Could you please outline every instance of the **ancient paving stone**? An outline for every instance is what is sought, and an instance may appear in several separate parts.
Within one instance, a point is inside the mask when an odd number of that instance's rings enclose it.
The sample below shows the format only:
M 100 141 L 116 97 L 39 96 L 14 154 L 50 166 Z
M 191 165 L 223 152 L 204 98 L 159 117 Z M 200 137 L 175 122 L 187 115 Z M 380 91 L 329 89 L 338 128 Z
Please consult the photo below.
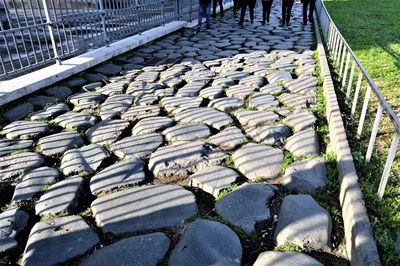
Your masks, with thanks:
M 269 94 L 274 95 L 281 93 L 283 90 L 284 89 L 280 86 L 274 83 L 270 84 L 269 84 L 260 88 L 260 92 Z
M 185 265 L 241 265 L 242 253 L 242 249 L 240 241 L 236 234 L 227 226 L 218 222 L 201 219 L 197 219 L 197 220 L 188 225 L 184 232 L 182 237 L 174 249 L 173 249 L 168 262 L 170 266 Z
M 87 84 L 83 86 L 82 87 L 82 91 L 93 91 L 101 87 L 102 86 L 102 82 L 95 82 L 93 83 Z
M 79 93 L 72 95 L 71 96 L 67 98 L 67 101 L 75 105 L 78 105 L 82 103 L 91 102 L 96 102 L 98 103 L 104 100 L 104 96 L 100 93 L 96 92 L 82 92 L 84 93 Z
M 126 94 L 130 95 L 135 96 L 135 97 L 144 93 L 149 93 L 147 94 L 153 93 L 157 90 L 160 89 L 160 85 L 156 83 L 148 83 L 144 81 L 136 81 L 131 83 L 130 83 L 127 89 Z
M 163 89 L 158 89 L 158 90 L 154 92 L 154 95 L 158 97 L 170 97 L 174 95 L 175 91 L 173 88 L 167 88 Z
M 222 98 L 211 100 L 208 106 L 216 109 L 223 112 L 231 112 L 236 110 L 242 107 L 244 104 L 243 100 L 235 98 L 225 97 Z
M 73 111 L 75 112 L 79 112 L 83 114 L 96 115 L 98 114 L 98 110 L 100 106 L 100 104 L 96 102 L 85 102 L 74 106 Z
M 313 195 L 324 190 L 327 184 L 326 170 L 323 158 L 319 157 L 295 162 L 288 166 L 285 172 L 284 178 L 281 184 L 288 189 L 303 193 L 305 193 Z
M 176 109 L 182 109 L 182 110 L 199 107 L 202 101 L 202 98 L 182 97 L 166 97 L 161 100 L 161 106 L 165 108 L 167 112 L 171 112 L 175 110 Z
M 18 208 L 14 208 L 12 209 L 6 210 L 0 214 L 0 255 L 6 255 L 12 252 L 17 250 L 19 247 L 17 240 L 23 232 L 27 229 L 29 216 L 26 212 Z
M 323 208 L 309 195 L 288 195 L 283 200 L 281 204 L 278 216 L 278 221 L 274 236 L 274 240 L 277 246 L 285 245 L 291 243 L 301 246 L 305 246 L 317 250 L 322 250 L 330 253 L 330 242 L 332 226 L 331 218 L 328 212 Z
M 66 216 L 36 223 L 32 229 L 22 259 L 22 264 L 27 266 L 36 265 L 55 265 L 67 262 L 72 259 L 83 255 L 93 248 L 100 241 L 97 235 L 83 219 L 79 216 Z
M 115 75 L 122 71 L 122 67 L 118 65 L 107 63 L 109 64 L 104 64 L 99 66 L 94 69 L 97 72 L 99 72 L 106 75 Z
M 153 133 L 158 132 L 164 129 L 173 125 L 174 121 L 171 119 L 167 117 L 162 117 L 159 116 L 155 117 L 151 117 L 145 118 L 141 120 L 133 127 L 132 131 L 132 135 L 140 135 Z
M 275 178 L 280 173 L 282 165 L 283 159 L 283 154 L 282 150 L 269 147 L 258 144 L 253 143 L 249 143 L 236 151 L 233 155 L 234 164 L 242 174 L 251 180 L 256 180 L 260 178 L 264 179 L 268 179 Z
M 84 130 L 96 124 L 97 119 L 96 117 L 91 115 L 78 113 L 76 112 L 68 112 L 61 115 L 54 119 L 54 122 L 60 126 L 66 129 L 73 130 Z
M 56 103 L 57 103 L 58 99 L 54 97 L 50 96 L 39 95 L 37 96 L 31 97 L 27 99 L 27 101 L 35 106 L 37 106 L 43 108 L 47 107 L 48 105 L 52 105 Z
M 117 156 L 122 159 L 141 158 L 147 157 L 149 155 L 162 144 L 163 140 L 162 136 L 159 134 L 147 134 L 145 135 L 131 136 L 114 143 L 110 148 L 113 153 Z
M 190 176 L 189 181 L 191 186 L 198 187 L 204 191 L 211 194 L 215 197 L 218 197 L 219 193 L 224 189 L 229 188 L 231 184 L 235 182 L 239 175 L 233 170 L 229 168 L 220 166 L 213 166 L 197 172 Z
M 262 223 L 265 225 L 270 219 L 270 211 L 268 206 L 271 198 L 274 196 L 274 190 L 271 186 L 264 184 L 250 184 L 246 183 L 228 194 L 220 200 L 216 202 L 215 209 L 218 214 L 232 224 L 244 230 L 248 234 L 256 230 L 256 224 Z
M 295 109 L 304 109 L 310 107 L 311 107 L 316 104 L 316 98 L 311 96 L 298 94 L 290 93 L 283 93 L 283 94 L 279 96 L 279 100 L 283 103 L 288 107 Z
M 29 121 L 14 121 L 3 128 L 3 134 L 5 134 L 8 139 L 13 139 L 17 138 L 22 139 L 30 139 L 38 137 L 41 135 L 45 134 L 48 130 L 48 126 L 47 124 L 43 122 Z
M 260 254 L 255 262 L 252 266 L 290 266 L 294 265 L 303 266 L 324 266 L 320 262 L 310 256 L 303 253 L 297 252 L 287 252 L 271 251 L 267 251 Z
M 235 81 L 233 79 L 229 78 L 217 78 L 213 80 L 212 86 L 216 86 L 227 87 L 235 85 Z
M 285 145 L 285 149 L 291 152 L 293 155 L 298 156 L 310 155 L 319 154 L 319 140 L 318 135 L 315 130 L 311 129 L 301 131 L 288 138 L 286 143 Z
M 158 101 L 158 97 L 152 94 L 141 94 L 137 96 L 134 102 L 135 105 L 138 106 L 152 105 L 156 103 Z
M 234 85 L 236 86 L 231 86 L 227 91 L 226 93 L 228 97 L 237 98 L 243 100 L 245 100 L 248 96 L 254 92 L 254 88 L 248 86 L 242 85 Z
M 126 86 L 126 84 L 122 82 L 112 82 L 114 83 L 109 83 L 104 86 L 100 88 L 96 89 L 96 92 L 100 93 L 103 95 L 111 96 L 116 95 L 123 94 Z
M 199 92 L 200 97 L 205 98 L 211 100 L 215 99 L 220 98 L 223 96 L 224 92 L 223 88 L 219 86 L 211 86 L 213 87 L 208 87 L 200 91 L 200 94 Z
M 84 179 L 79 176 L 74 176 L 58 182 L 55 184 L 50 186 L 48 190 L 41 196 L 39 200 L 36 204 L 35 209 L 36 215 L 43 216 L 47 214 L 52 214 L 65 213 L 70 214 L 74 213 L 78 205 L 78 200 L 83 190 Z
M 145 235 L 132 237 L 118 241 L 110 245 L 98 250 L 92 255 L 85 259 L 80 265 L 85 266 L 89 266 L 94 265 L 98 266 L 119 265 L 130 265 L 133 263 L 136 265 L 144 265 L 155 266 L 159 264 L 168 250 L 170 245 L 170 239 L 163 233 L 153 233 Z
M 43 157 L 39 154 L 32 152 L 24 152 L 0 158 L 0 180 L 4 180 L 12 178 L 17 176 L 31 169 L 39 167 L 44 163 Z
M 180 88 L 176 94 L 177 97 L 194 97 L 198 95 L 201 90 L 205 87 L 205 84 L 202 82 L 191 82 Z
M 178 226 L 197 213 L 197 207 L 194 195 L 189 191 L 177 185 L 151 185 L 118 192 L 104 196 L 93 201 L 91 205 L 92 211 L 98 225 L 104 233 L 110 233 L 117 234 L 150 230 L 156 230 Z
M 153 71 L 146 71 L 148 72 L 144 72 L 137 76 L 136 79 L 138 81 L 143 81 L 151 83 L 157 81 L 159 76 L 159 72 Z
M 270 94 L 264 93 L 260 93 L 256 92 L 252 98 L 250 100 L 248 104 L 249 107 L 255 109 L 262 111 L 265 110 L 275 109 L 279 104 L 279 102 Z
M 91 178 L 90 183 L 90 190 L 94 195 L 99 193 L 103 191 L 107 191 L 120 187 L 128 185 L 136 184 L 141 182 L 145 179 L 145 175 L 143 169 L 144 163 L 142 160 L 134 158 L 118 162 L 106 168 L 95 175 Z
M 116 120 L 104 120 L 92 127 L 86 131 L 86 135 L 88 139 L 91 143 L 102 145 L 110 145 L 119 139 L 123 133 L 129 126 L 129 122 L 124 120 L 120 120 L 114 119 Z
M 293 93 L 298 93 L 306 95 L 311 95 L 315 96 L 318 83 L 318 79 L 316 77 L 312 76 L 306 76 L 308 77 L 304 77 L 289 81 L 285 82 L 284 85 L 287 89 Z
M 79 76 L 76 76 L 71 78 L 66 81 L 66 86 L 71 88 L 75 88 L 83 85 L 87 82 L 87 80 Z
M 227 78 L 230 78 L 236 81 L 238 81 L 249 76 L 249 73 L 244 72 L 240 71 L 228 71 L 230 72 L 225 72 L 223 76 Z
M 287 124 L 292 128 L 294 132 L 298 132 L 311 127 L 314 127 L 315 124 L 317 119 L 316 118 L 313 113 L 312 113 L 308 111 L 301 111 L 287 117 L 282 121 Z
M 76 173 L 84 172 L 91 173 L 95 172 L 102 162 L 105 159 L 109 156 L 105 149 L 99 145 L 95 144 L 89 144 L 91 145 L 84 146 L 78 149 L 72 149 L 65 152 L 62 158 L 60 167 L 64 175 L 68 175 Z
M 72 132 L 66 131 L 67 132 L 62 132 L 47 136 L 40 139 L 37 144 L 39 151 L 43 154 L 47 156 L 52 156 L 61 154 L 68 150 L 72 148 L 76 148 L 80 147 L 84 145 L 84 143 L 80 135 L 76 132 Z
M 276 71 L 271 74 L 267 76 L 267 79 L 269 83 L 276 83 L 288 81 L 292 80 L 292 77 L 290 72 L 286 71 Z
M 43 187 L 55 181 L 59 178 L 59 173 L 56 169 L 45 166 L 31 170 L 22 176 L 21 180 L 17 183 L 11 202 L 14 203 L 21 201 L 30 200 L 35 196 L 42 191 Z
M 171 142 L 184 141 L 193 141 L 201 139 L 205 139 L 211 134 L 209 129 L 207 125 L 203 124 L 195 124 L 185 123 L 183 124 L 178 124 L 172 127 L 165 129 L 162 133 L 165 137 L 167 141 Z
M 236 127 L 230 127 L 221 131 L 217 134 L 208 138 L 207 142 L 213 145 L 215 145 L 224 150 L 232 150 L 238 147 L 244 143 L 247 140 L 240 129 Z
M 120 94 L 122 95 L 117 95 L 109 97 L 105 101 L 101 106 L 100 111 L 100 116 L 102 120 L 115 118 L 118 115 L 128 110 L 133 101 L 133 96 L 125 94 Z
M 267 126 L 255 128 L 250 128 L 246 130 L 246 135 L 250 137 L 253 141 L 261 143 L 263 143 L 275 146 L 280 146 L 285 142 L 286 138 L 290 136 L 291 132 L 289 128 L 283 125 L 270 125 L 272 126 Z
M 278 120 L 279 116 L 276 114 L 272 112 L 264 111 L 257 111 L 242 109 L 235 112 L 236 117 L 243 126 L 248 127 L 255 127 L 270 124 Z
M 12 153 L 16 151 L 27 149 L 31 149 L 33 145 L 33 141 L 31 140 L 18 140 L 0 139 L 0 157 L 11 154 Z
M 84 76 L 85 79 L 90 82 L 96 82 L 107 81 L 109 80 L 107 76 L 103 74 L 99 73 L 86 73 Z
M 25 118 L 29 113 L 33 112 L 34 108 L 34 107 L 31 103 L 27 102 L 22 104 L 21 104 L 14 107 L 10 109 L 2 115 L 7 119 L 7 120 L 11 122 Z
M 48 107 L 44 110 L 31 114 L 30 118 L 32 121 L 47 120 L 56 116 L 64 113 L 70 111 L 68 106 L 64 103 L 61 103 L 51 106 Z
M 72 90 L 69 88 L 65 86 L 53 86 L 55 87 L 51 87 L 43 91 L 49 96 L 52 96 L 60 100 L 64 100 L 69 96 L 72 94 Z
M 129 109 L 125 112 L 120 115 L 122 119 L 134 122 L 138 121 L 144 118 L 153 117 L 155 117 L 159 115 L 161 111 L 159 106 L 146 105 L 148 106 L 134 106 Z
M 255 88 L 261 88 L 264 83 L 264 78 L 259 76 L 249 76 L 240 80 L 239 83 L 241 85 L 246 85 Z

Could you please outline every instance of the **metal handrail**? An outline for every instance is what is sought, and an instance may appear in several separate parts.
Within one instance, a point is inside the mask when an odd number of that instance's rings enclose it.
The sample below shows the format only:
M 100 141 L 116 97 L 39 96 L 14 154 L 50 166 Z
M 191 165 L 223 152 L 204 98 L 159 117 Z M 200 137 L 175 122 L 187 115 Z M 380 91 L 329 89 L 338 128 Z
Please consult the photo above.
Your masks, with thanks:
M 316 5 L 316 10 L 322 30 L 326 47 L 332 56 L 333 63 L 338 71 L 338 78 L 341 83 L 341 90 L 346 89 L 346 100 L 349 100 L 354 84 L 354 75 L 357 67 L 359 73 L 355 88 L 355 92 L 351 104 L 351 116 L 354 115 L 358 101 L 359 94 L 362 86 L 362 82 L 366 81 L 368 85 L 365 94 L 363 105 L 357 130 L 356 138 L 360 139 L 363 128 L 371 94 L 373 92 L 379 103 L 366 154 L 366 158 L 365 162 L 369 163 L 371 158 L 383 113 L 386 112 L 396 129 L 386 161 L 384 170 L 382 174 L 380 185 L 377 193 L 380 199 L 383 197 L 396 153 L 400 138 L 400 121 L 398 117 L 386 100 L 353 51 L 350 46 L 333 21 L 322 0 L 317 0 Z

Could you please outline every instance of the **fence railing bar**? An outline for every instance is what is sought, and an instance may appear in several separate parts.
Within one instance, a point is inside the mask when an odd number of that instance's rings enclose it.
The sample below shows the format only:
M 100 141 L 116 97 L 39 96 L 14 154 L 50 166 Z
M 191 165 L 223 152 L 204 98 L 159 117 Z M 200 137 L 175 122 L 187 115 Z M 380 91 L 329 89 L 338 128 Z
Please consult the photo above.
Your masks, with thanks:
M 346 93 L 346 102 L 349 98 L 351 93 L 351 90 L 353 85 L 353 81 L 355 69 L 355 63 L 353 60 L 352 65 L 352 67 L 351 68 L 349 80 Z
M 358 99 L 362 82 L 363 77 L 362 72 L 360 72 L 358 78 L 357 82 L 354 96 L 352 104 L 351 115 L 351 117 L 353 117 L 355 113 L 358 101 Z
M 368 147 L 366 154 L 366 160 L 365 158 L 366 163 L 369 163 L 370 162 L 374 147 L 376 138 L 379 128 L 380 123 L 382 118 L 383 111 L 383 107 L 380 103 L 378 106 L 378 107 L 374 123 L 369 142 Z
M 362 109 L 358 126 L 357 131 L 356 138 L 359 139 L 360 139 L 364 125 L 365 119 L 367 112 L 367 110 L 371 93 L 371 88 L 372 87 L 368 86 L 365 94 L 364 101 Z

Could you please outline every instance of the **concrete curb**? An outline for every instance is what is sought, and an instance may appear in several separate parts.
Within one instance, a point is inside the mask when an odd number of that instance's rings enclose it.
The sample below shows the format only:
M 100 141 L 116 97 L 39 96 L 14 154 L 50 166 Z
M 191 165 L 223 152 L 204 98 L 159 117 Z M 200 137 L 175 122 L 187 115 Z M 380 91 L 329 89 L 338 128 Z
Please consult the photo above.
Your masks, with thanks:
M 329 128 L 330 138 L 333 150 L 337 156 L 337 166 L 339 174 L 340 193 L 339 198 L 342 209 L 342 215 L 344 222 L 346 249 L 351 265 L 381 265 L 371 226 L 365 205 L 364 198 L 359 185 L 357 175 L 342 118 L 327 58 L 318 27 L 316 16 L 314 16 L 314 22 L 318 45 L 317 50 L 323 78 L 323 88 L 326 99 L 326 112 Z

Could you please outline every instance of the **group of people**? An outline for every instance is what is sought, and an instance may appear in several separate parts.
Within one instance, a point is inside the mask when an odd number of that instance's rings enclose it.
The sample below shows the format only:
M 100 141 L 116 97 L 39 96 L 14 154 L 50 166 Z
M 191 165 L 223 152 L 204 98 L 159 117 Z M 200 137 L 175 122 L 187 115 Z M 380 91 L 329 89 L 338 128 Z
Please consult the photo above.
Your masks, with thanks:
M 216 17 L 217 4 L 219 4 L 221 18 L 224 14 L 223 5 L 223 0 L 199 0 L 199 7 L 198 28 L 198 32 L 201 28 L 201 24 L 204 17 L 206 17 L 206 28 L 210 30 L 211 2 L 213 2 L 213 12 L 212 16 Z M 250 19 L 251 23 L 255 22 L 254 21 L 254 9 L 256 4 L 256 0 L 233 0 L 234 4 L 233 9 L 235 16 L 241 9 L 240 16 L 239 25 L 243 26 L 245 16 L 247 7 L 249 7 Z M 282 11 L 281 26 L 289 26 L 290 24 L 291 13 L 295 0 L 279 0 L 282 4 Z M 312 22 L 313 18 L 313 12 L 315 5 L 316 0 L 300 0 L 303 5 L 303 24 L 306 25 L 307 21 Z M 262 0 L 263 13 L 262 24 L 265 25 L 265 20 L 269 24 L 271 10 L 272 6 L 273 0 Z

